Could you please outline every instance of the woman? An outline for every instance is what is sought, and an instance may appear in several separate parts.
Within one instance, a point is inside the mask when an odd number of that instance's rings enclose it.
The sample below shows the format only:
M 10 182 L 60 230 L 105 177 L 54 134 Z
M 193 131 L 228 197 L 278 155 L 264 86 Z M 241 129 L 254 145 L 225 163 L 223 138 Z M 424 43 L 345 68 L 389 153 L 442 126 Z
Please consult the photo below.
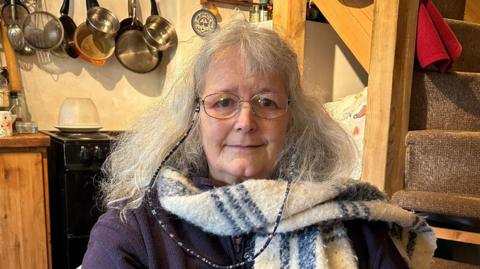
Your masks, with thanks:
M 380 192 L 369 185 L 345 179 L 351 171 L 352 156 L 349 138 L 326 114 L 318 101 L 303 92 L 295 55 L 285 42 L 272 31 L 252 26 L 245 22 L 233 22 L 206 40 L 185 79 L 124 136 L 111 155 L 106 170 L 110 177 L 103 187 L 108 210 L 98 221 L 92 231 L 88 249 L 83 261 L 83 268 L 408 268 L 428 268 L 435 245 L 432 230 L 415 215 L 388 203 Z

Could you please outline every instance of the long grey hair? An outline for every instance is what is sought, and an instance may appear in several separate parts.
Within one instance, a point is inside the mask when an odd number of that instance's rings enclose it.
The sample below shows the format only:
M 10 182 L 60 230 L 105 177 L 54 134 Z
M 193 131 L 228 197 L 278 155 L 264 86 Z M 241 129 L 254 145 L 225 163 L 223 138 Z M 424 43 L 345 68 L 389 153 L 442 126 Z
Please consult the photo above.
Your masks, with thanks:
M 204 76 L 211 62 L 215 60 L 219 54 L 231 48 L 238 48 L 240 56 L 245 60 L 248 74 L 264 75 L 275 74 L 282 78 L 289 92 L 290 103 L 289 110 L 290 119 L 285 146 L 277 162 L 275 171 L 271 178 L 285 177 L 294 155 L 296 160 L 297 180 L 315 181 L 332 180 L 348 177 L 352 171 L 353 155 L 352 144 L 348 136 L 328 115 L 317 98 L 307 95 L 302 88 L 296 55 L 285 41 L 276 33 L 270 30 L 258 27 L 242 21 L 235 21 L 224 27 L 216 33 L 207 38 L 194 59 L 191 67 L 162 99 L 150 108 L 131 128 L 120 137 L 103 168 L 108 177 L 102 186 L 104 201 L 107 207 L 120 207 L 122 215 L 129 209 L 138 208 L 141 204 L 149 181 L 162 160 L 187 129 L 193 114 L 196 98 L 202 94 L 204 83 Z M 208 176 L 208 165 L 202 147 L 198 122 L 193 127 L 189 136 L 170 159 L 167 165 L 174 167 L 189 176 Z

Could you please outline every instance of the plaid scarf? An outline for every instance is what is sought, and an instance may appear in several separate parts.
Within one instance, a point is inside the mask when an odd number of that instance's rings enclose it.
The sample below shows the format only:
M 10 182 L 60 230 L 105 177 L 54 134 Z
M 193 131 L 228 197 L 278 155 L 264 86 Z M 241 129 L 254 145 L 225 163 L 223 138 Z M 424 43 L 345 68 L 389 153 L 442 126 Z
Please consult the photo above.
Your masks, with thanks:
M 378 189 L 366 183 L 350 180 L 345 180 L 340 182 L 297 182 L 293 184 L 278 230 L 271 243 L 263 253 L 255 259 L 254 268 L 358 268 L 356 258 L 342 221 L 358 219 L 387 222 L 394 244 L 411 268 L 429 268 L 436 245 L 434 233 L 424 219 L 389 202 Z M 156 188 L 160 204 L 167 211 L 199 227 L 207 232 L 223 236 L 231 236 L 254 233 L 252 252 L 257 251 L 265 242 L 267 234 L 271 231 L 282 202 L 287 182 L 283 180 L 270 180 L 258 179 L 245 181 L 240 184 L 216 188 L 207 191 L 203 191 L 194 186 L 190 179 L 171 169 L 164 169 L 156 181 Z

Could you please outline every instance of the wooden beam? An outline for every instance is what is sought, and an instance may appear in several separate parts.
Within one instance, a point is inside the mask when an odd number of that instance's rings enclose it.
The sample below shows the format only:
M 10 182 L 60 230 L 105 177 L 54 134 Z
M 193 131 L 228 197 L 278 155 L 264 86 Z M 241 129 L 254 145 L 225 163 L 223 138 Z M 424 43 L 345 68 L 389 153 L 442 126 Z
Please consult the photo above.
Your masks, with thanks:
M 376 0 L 374 10 L 374 20 L 372 32 L 372 42 L 368 91 L 363 164 L 362 179 L 375 185 L 389 194 L 403 188 L 405 153 L 405 137 L 408 130 L 408 123 L 410 104 L 410 98 L 415 50 L 416 30 L 419 0 Z
M 468 21 L 476 23 L 480 23 L 480 1 L 476 0 L 467 0 L 466 2 L 465 17 L 465 21 Z
M 341 1 L 337 0 L 312 0 L 316 5 L 342 40 L 350 50 L 362 66 L 367 72 L 369 71 L 372 27 L 373 23 L 374 9 L 373 1 L 359 0 L 345 0 Z
M 300 71 L 303 75 L 304 51 L 305 30 L 306 20 L 306 8 L 307 0 L 283 0 L 279 1 L 275 1 L 273 5 L 273 26 L 274 30 L 287 40 L 297 54 Z
M 480 245 L 480 233 L 471 232 L 456 230 L 444 228 L 435 227 L 431 227 L 435 233 L 437 238 L 454 241 L 462 242 L 472 244 L 476 244 Z

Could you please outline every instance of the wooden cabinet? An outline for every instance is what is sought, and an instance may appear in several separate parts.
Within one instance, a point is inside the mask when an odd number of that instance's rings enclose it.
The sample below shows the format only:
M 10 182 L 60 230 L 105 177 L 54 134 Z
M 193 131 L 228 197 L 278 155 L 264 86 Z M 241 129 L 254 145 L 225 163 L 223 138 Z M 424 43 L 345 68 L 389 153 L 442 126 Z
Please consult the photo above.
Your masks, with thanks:
M 0 138 L 0 243 L 0 268 L 16 268 L 20 269 L 41 268 L 51 268 L 50 226 L 48 194 L 47 151 L 50 141 L 48 136 L 41 134 L 31 134 L 27 135 L 21 135 L 4 138 Z

